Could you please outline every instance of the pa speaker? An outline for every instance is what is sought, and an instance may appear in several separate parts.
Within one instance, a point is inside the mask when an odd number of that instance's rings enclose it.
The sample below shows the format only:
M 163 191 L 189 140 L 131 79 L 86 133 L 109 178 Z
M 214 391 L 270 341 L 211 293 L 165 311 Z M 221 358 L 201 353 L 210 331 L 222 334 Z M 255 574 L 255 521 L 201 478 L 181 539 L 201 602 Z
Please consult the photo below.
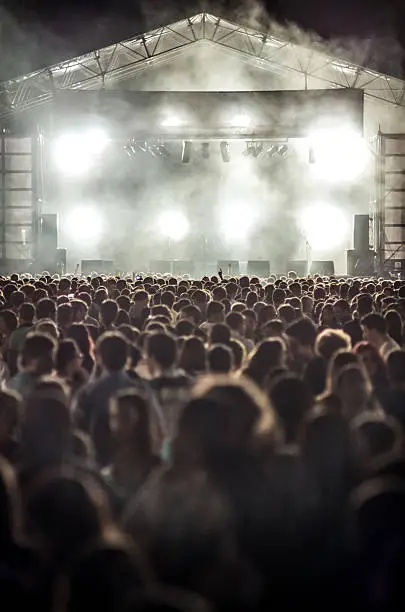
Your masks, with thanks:
M 39 223 L 39 228 L 40 240 L 39 245 L 41 254 L 50 253 L 55 257 L 56 252 L 57 248 L 58 238 L 58 216 L 55 214 L 44 214 L 40 216 Z
M 151 273 L 164 274 L 171 274 L 172 265 L 172 261 L 170 260 L 151 260 L 149 268 Z
M 194 262 L 190 260 L 173 260 L 173 266 L 172 271 L 174 275 L 182 275 L 186 274 L 192 276 L 194 273 Z
M 270 276 L 270 262 L 265 260 L 249 260 L 247 264 L 247 273 L 249 276 L 268 277 Z
M 360 215 L 354 215 L 354 251 L 363 252 L 369 251 L 369 215 L 364 214 Z
M 238 260 L 221 260 L 217 262 L 218 266 L 218 269 L 222 269 L 223 273 L 224 274 L 230 276 L 235 276 L 239 275 L 240 268 Z
M 101 274 L 114 274 L 114 262 L 111 260 L 82 260 L 81 265 L 81 271 L 83 275 L 88 275 L 94 272 Z
M 66 273 L 67 261 L 67 250 L 65 249 L 57 249 L 56 252 L 56 263 L 59 275 L 60 274 L 64 274 Z
M 292 260 L 287 262 L 287 273 L 290 272 L 294 272 L 296 273 L 298 277 L 304 277 L 308 275 L 308 262 L 305 260 Z
M 311 271 L 310 269 L 311 274 L 317 274 L 323 276 L 333 276 L 335 273 L 334 261 L 313 261 L 311 265 Z
M 351 250 L 347 250 L 347 274 L 350 276 L 372 276 L 375 272 L 375 253 L 370 250 L 365 252 L 361 251 Z

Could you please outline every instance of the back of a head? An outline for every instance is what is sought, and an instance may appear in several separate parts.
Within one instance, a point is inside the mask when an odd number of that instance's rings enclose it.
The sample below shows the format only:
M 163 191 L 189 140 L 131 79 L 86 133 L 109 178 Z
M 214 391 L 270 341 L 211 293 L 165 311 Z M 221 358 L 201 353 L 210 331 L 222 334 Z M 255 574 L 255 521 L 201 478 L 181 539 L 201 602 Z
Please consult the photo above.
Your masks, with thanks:
M 361 322 L 361 326 L 371 331 L 375 331 L 381 334 L 385 334 L 387 330 L 387 326 L 383 316 L 377 313 L 371 313 L 362 318 Z
M 204 344 L 200 338 L 194 337 L 186 338 L 186 339 L 182 347 L 179 364 L 179 366 L 187 372 L 193 373 L 204 372 L 206 369 L 206 352 Z
M 337 378 L 341 370 L 348 365 L 355 364 L 353 365 L 358 365 L 359 361 L 356 355 L 350 351 L 346 350 L 338 350 L 333 356 L 329 363 L 327 374 L 327 389 L 330 393 L 335 389 L 336 383 Z
M 34 367 L 34 371 L 38 374 L 45 374 L 49 373 L 54 369 L 56 352 L 56 343 L 54 339 L 47 335 L 36 332 L 28 334 L 24 342 L 21 355 L 21 363 L 23 367 Z
M 61 340 L 58 347 L 56 359 L 56 368 L 58 372 L 65 372 L 66 368 L 70 364 L 80 356 L 80 351 L 75 341 L 71 339 Z
M 146 353 L 148 357 L 153 359 L 162 369 L 166 370 L 176 365 L 177 357 L 177 346 L 175 338 L 168 334 L 162 333 L 153 333 L 146 338 Z
M 278 314 L 280 319 L 287 324 L 289 324 L 293 322 L 296 318 L 296 313 L 294 308 L 289 304 L 282 304 L 278 309 Z
M 48 298 L 43 298 L 37 303 L 36 308 L 36 316 L 38 320 L 43 319 L 50 319 L 55 320 L 56 314 L 56 305 L 54 301 Z
M 208 367 L 210 372 L 220 374 L 220 373 L 225 374 L 229 373 L 233 368 L 234 364 L 234 360 L 232 351 L 229 347 L 225 345 L 218 344 L 212 346 L 208 352 Z
M 100 307 L 100 313 L 102 321 L 105 326 L 110 326 L 114 324 L 116 320 L 118 313 L 118 305 L 116 301 L 109 299 L 103 301 Z
M 20 320 L 26 323 L 31 324 L 33 323 L 35 316 L 35 307 L 30 303 L 23 303 L 21 307 L 19 312 Z
M 299 344 L 303 346 L 313 347 L 315 343 L 317 335 L 316 328 L 314 324 L 310 319 L 306 318 L 302 318 L 288 326 L 286 330 L 287 335 L 294 340 Z
M 21 291 L 16 291 L 11 294 L 10 299 L 10 303 L 11 307 L 18 310 L 22 305 L 24 303 L 25 297 L 23 292 Z
M 280 338 L 268 338 L 259 343 L 250 357 L 250 361 L 249 365 L 253 368 L 257 367 L 262 368 L 264 367 L 267 371 L 283 366 L 285 354 L 286 354 L 286 347 L 284 341 Z
M 209 321 L 218 319 L 222 320 L 225 314 L 225 310 L 224 305 L 220 302 L 216 301 L 212 301 L 208 303 L 207 310 L 207 317 Z
M 84 324 L 80 323 L 75 323 L 69 327 L 66 337 L 75 341 L 80 351 L 84 355 L 88 355 L 90 351 L 91 346 L 88 329 Z
M 123 335 L 117 332 L 107 332 L 101 336 L 97 343 L 96 350 L 97 356 L 100 360 L 103 367 L 110 373 L 119 372 L 125 368 L 129 355 L 129 343 Z
M 211 344 L 222 344 L 227 345 L 231 339 L 231 335 L 230 328 L 224 324 L 219 323 L 213 325 L 209 334 Z
M 188 453 L 194 457 L 200 454 L 204 457 L 219 455 L 228 449 L 237 448 L 243 449 L 248 442 L 258 433 L 272 433 L 275 423 L 274 415 L 266 397 L 255 384 L 243 379 L 234 380 L 228 377 L 212 377 L 201 381 L 196 387 L 195 396 L 185 407 L 180 419 L 177 439 L 175 443 L 175 455 L 178 460 L 186 461 Z
M 381 413 L 369 412 L 364 412 L 352 421 L 352 429 L 358 448 L 363 460 L 370 461 L 377 459 L 387 458 L 391 456 L 394 459 L 398 457 L 403 445 L 403 435 L 399 424 L 391 417 L 387 417 Z
M 233 353 L 234 361 L 234 366 L 236 370 L 240 369 L 244 364 L 246 357 L 246 349 L 244 345 L 241 341 L 234 339 L 229 342 L 228 346 L 229 346 Z
M 349 336 L 340 330 L 326 329 L 316 338 L 316 352 L 328 362 L 337 351 L 342 350 L 350 350 L 351 346 L 351 341 Z
M 226 317 L 226 323 L 229 328 L 233 331 L 239 331 L 243 326 L 244 322 L 244 318 L 242 314 L 238 312 L 232 311 Z
M 286 443 L 294 443 L 298 442 L 299 433 L 306 414 L 308 414 L 314 404 L 314 399 L 307 384 L 297 376 L 291 374 L 287 374 L 276 379 L 270 387 L 269 393 L 274 409 L 282 424 L 284 430 Z
M 365 293 L 358 295 L 357 302 L 357 306 L 358 312 L 360 316 L 361 317 L 365 316 L 372 312 L 372 308 L 373 302 L 372 296 L 369 294 L 363 294 Z

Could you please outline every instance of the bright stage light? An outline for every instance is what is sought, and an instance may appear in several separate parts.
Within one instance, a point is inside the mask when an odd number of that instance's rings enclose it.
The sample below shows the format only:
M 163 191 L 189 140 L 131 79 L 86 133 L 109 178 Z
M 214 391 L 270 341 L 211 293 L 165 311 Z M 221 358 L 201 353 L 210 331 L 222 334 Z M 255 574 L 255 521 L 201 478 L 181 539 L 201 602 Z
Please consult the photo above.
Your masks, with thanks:
M 232 125 L 236 127 L 243 128 L 247 128 L 249 127 L 251 123 L 251 119 L 248 115 L 244 114 L 240 114 L 235 116 L 232 120 Z
M 66 220 L 65 227 L 66 233 L 77 242 L 87 243 L 96 241 L 101 235 L 103 227 L 103 222 L 101 217 L 95 209 L 86 207 L 78 207 L 71 211 Z
M 168 115 L 162 120 L 161 125 L 162 127 L 169 128 L 181 127 L 182 123 L 181 119 L 178 116 L 174 115 Z
M 81 133 L 62 134 L 55 140 L 53 148 L 53 155 L 56 163 L 60 170 L 69 175 L 74 176 L 84 173 L 90 169 L 96 161 L 98 155 L 103 152 L 108 143 L 108 136 L 101 128 L 91 128 Z
M 185 237 L 189 230 L 189 223 L 184 214 L 180 211 L 164 211 L 159 218 L 159 227 L 162 234 L 173 241 L 179 241 Z
M 344 213 L 337 207 L 327 204 L 320 203 L 315 204 L 304 210 L 301 214 L 301 227 L 311 248 L 318 251 L 325 251 L 343 244 L 348 235 L 349 227 L 348 221 Z
M 352 129 L 343 127 L 342 129 L 338 129 L 320 130 L 316 132 L 309 138 L 309 142 L 311 162 L 311 167 L 314 177 L 333 182 L 353 180 L 363 173 L 366 168 L 370 158 L 370 154 L 365 141 L 358 132 Z
M 221 230 L 224 237 L 228 242 L 240 243 L 248 239 L 255 224 L 257 219 L 257 216 L 252 206 L 248 202 L 242 201 L 234 201 L 229 204 L 221 208 L 219 213 Z

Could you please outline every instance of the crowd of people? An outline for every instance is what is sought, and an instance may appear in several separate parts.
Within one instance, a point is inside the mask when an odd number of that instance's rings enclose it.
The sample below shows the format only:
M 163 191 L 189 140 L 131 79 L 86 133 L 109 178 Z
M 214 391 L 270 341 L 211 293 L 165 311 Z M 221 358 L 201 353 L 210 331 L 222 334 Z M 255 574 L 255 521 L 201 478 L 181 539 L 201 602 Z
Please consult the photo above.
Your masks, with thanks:
M 197 280 L 166 276 L 120 277 L 44 275 L 0 277 L 0 596 L 3 609 L 31 607 L 42 611 L 59 612 L 98 609 L 109 611 L 268 611 L 276 607 L 341 610 L 342 606 L 372 610 L 401 610 L 405 603 L 401 569 L 405 566 L 405 282 L 372 278 L 298 277 L 293 273 L 281 278 L 224 278 L 222 274 Z

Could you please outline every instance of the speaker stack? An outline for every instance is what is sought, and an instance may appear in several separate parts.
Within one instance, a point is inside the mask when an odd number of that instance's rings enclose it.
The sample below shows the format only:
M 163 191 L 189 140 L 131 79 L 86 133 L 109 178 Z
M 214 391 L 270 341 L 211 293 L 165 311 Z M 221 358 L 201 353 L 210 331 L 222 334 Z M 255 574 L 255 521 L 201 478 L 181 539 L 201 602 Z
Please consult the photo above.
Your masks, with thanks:
M 375 271 L 375 252 L 370 249 L 369 229 L 370 219 L 368 214 L 354 215 L 354 249 L 347 251 L 347 272 L 349 276 L 372 276 Z
M 58 256 L 57 252 L 58 242 L 58 218 L 57 214 L 42 214 L 39 219 L 39 234 L 38 239 L 37 266 L 38 270 L 46 270 L 53 274 L 59 272 L 58 267 Z

